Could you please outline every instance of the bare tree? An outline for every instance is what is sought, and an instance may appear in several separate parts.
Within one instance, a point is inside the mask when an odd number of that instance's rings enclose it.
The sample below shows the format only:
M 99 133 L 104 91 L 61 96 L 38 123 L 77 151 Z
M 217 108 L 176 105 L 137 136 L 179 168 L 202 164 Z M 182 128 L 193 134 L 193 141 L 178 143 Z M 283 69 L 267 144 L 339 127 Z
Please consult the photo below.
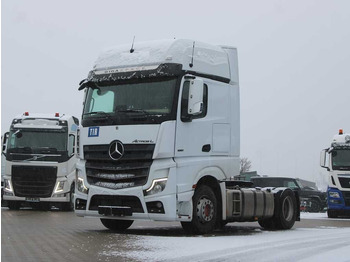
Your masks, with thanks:
M 247 172 L 249 172 L 251 167 L 251 161 L 246 157 L 242 158 L 240 160 L 240 174 Z

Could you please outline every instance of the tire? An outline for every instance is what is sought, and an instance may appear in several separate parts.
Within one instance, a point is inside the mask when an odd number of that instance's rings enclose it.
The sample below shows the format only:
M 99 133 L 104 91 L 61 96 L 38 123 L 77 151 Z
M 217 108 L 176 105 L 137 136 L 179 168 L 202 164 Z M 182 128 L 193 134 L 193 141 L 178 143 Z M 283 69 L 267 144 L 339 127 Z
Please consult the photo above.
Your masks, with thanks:
M 217 212 L 218 208 L 216 196 L 211 188 L 205 185 L 200 185 L 196 190 L 192 199 L 193 203 L 193 207 L 192 220 L 191 222 L 181 222 L 183 228 L 187 233 L 192 234 L 204 234 L 212 232 L 215 228 L 217 219 Z
M 275 194 L 275 209 L 273 218 L 262 219 L 258 221 L 260 226 L 266 229 L 278 229 L 283 230 L 292 228 L 296 220 L 297 214 L 297 210 L 299 207 L 296 200 L 295 196 L 292 190 L 287 189 L 279 194 Z
M 66 211 L 74 211 L 74 199 L 75 189 L 75 185 L 73 182 L 70 189 L 69 197 L 70 195 L 70 199 L 68 203 L 64 203 L 63 206 L 63 210 Z
M 272 218 L 268 218 L 270 219 L 262 219 L 258 220 L 259 225 L 263 228 L 266 229 L 273 230 L 271 229 L 276 229 L 275 222 L 274 224 L 274 219 Z
M 297 206 L 297 202 L 294 194 L 292 190 L 287 189 L 282 192 L 279 198 L 278 213 L 275 217 L 275 225 L 277 229 L 288 229 L 292 228 L 296 220 L 297 214 L 297 208 L 299 208 L 299 206 Z
M 329 218 L 337 218 L 338 216 L 338 215 L 337 211 L 333 210 L 327 210 L 328 219 Z
M 306 211 L 312 213 L 316 213 L 321 211 L 321 205 L 319 201 L 317 200 L 311 200 L 310 202 L 311 206 L 306 209 Z
M 102 219 L 102 218 L 100 219 L 103 225 L 107 228 L 114 231 L 124 231 L 130 227 L 133 223 L 135 221 L 131 220 L 124 220 L 106 219 Z
M 216 228 L 219 229 L 223 229 L 229 222 L 225 220 L 219 220 L 221 221 L 217 221 Z
M 51 210 L 51 204 L 48 202 L 42 202 L 38 205 L 38 209 L 43 211 L 47 211 Z
M 21 205 L 21 203 L 16 201 L 8 201 L 8 208 L 11 210 L 19 210 Z

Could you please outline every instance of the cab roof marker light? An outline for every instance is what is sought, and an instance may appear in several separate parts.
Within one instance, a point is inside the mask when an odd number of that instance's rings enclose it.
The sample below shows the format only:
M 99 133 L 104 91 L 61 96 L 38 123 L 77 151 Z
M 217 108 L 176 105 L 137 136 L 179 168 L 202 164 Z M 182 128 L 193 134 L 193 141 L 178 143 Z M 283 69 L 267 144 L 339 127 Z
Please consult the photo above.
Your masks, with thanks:
M 151 184 L 150 188 L 149 188 L 145 191 L 147 192 L 151 191 L 157 182 L 167 181 L 168 178 L 162 178 L 160 179 L 156 179 L 152 181 L 152 186 Z

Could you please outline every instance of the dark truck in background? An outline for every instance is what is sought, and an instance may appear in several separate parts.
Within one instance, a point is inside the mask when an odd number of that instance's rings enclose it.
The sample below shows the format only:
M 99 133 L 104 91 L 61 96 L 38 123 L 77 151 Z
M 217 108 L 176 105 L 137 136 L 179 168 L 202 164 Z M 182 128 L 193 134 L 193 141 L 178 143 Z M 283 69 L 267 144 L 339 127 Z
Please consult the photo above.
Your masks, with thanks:
M 252 181 L 255 187 L 274 187 L 272 188 L 281 187 L 288 187 L 293 190 L 297 190 L 299 194 L 301 206 L 301 210 L 302 209 L 307 212 L 318 212 L 323 211 L 326 206 L 327 208 L 327 197 L 326 192 L 322 192 L 314 188 L 307 186 L 303 185 L 303 184 L 300 180 L 296 178 L 280 177 L 254 177 L 250 179 Z

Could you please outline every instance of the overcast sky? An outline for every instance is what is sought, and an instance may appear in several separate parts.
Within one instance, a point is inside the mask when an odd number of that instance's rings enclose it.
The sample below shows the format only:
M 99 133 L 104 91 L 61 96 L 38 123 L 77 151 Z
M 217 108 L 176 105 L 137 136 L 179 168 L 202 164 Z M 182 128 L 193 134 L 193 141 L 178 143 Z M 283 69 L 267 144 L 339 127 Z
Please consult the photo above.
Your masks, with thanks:
M 26 111 L 32 112 L 72 114 L 81 117 L 83 93 L 77 90 L 79 81 L 85 78 L 101 50 L 112 46 L 131 43 L 134 35 L 138 41 L 179 38 L 187 38 L 219 45 L 229 45 L 238 47 L 241 96 L 241 156 L 250 158 L 254 169 L 261 175 L 298 177 L 315 181 L 320 176 L 319 155 L 321 149 L 328 147 L 333 136 L 341 128 L 350 133 L 350 0 L 301 0 L 287 1 L 283 0 L 221 1 L 187 1 L 183 0 L 169 1 L 146 1 L 140 0 L 128 1 L 102 0 L 98 1 L 84 0 L 1 0 L 2 31 L 1 132 L 7 131 L 13 117 Z

